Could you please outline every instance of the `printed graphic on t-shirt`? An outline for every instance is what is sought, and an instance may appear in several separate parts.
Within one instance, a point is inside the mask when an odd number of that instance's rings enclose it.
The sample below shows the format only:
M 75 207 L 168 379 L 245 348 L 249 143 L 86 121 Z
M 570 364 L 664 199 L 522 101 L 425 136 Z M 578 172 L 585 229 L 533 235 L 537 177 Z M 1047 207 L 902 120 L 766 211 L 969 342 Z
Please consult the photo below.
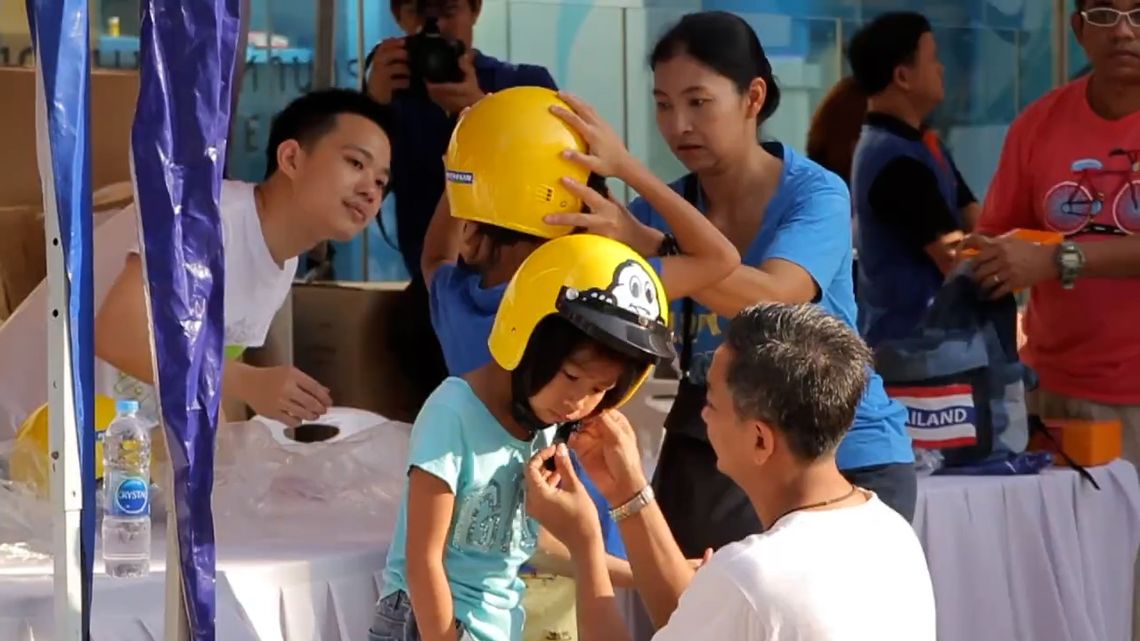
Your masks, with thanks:
M 1074 178 L 1056 184 L 1046 192 L 1042 208 L 1045 225 L 1052 230 L 1071 236 L 1081 234 L 1129 235 L 1140 231 L 1140 150 L 1126 149 L 1112 149 L 1102 158 L 1080 158 L 1069 165 Z
M 520 469 L 500 469 L 486 484 L 463 494 L 457 499 L 460 504 L 453 534 L 453 544 L 460 549 L 477 551 L 489 554 L 509 554 L 514 543 L 524 550 L 533 550 L 537 542 L 537 528 L 525 512 L 525 483 Z
M 692 347 L 692 354 L 686 378 L 691 383 L 698 385 L 706 385 L 708 372 L 716 349 L 723 340 L 721 321 L 727 323 L 727 320 L 695 303 L 693 313 L 688 332 Z M 678 349 L 683 346 L 683 329 L 678 325 L 673 328 Z M 683 319 L 681 307 L 679 304 L 674 311 L 674 318 Z

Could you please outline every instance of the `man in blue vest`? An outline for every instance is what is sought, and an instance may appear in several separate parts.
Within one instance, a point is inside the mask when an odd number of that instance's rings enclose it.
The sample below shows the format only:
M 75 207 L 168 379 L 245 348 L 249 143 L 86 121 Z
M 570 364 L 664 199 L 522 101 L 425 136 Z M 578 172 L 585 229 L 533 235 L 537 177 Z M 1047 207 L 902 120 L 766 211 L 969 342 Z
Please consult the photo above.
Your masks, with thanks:
M 931 300 L 954 265 L 955 247 L 972 228 L 981 208 L 957 170 L 948 151 L 924 122 L 944 98 L 943 69 L 929 21 L 921 14 L 909 12 L 885 13 L 858 32 L 849 44 L 848 56 L 856 82 L 868 96 L 868 114 L 854 155 L 851 187 L 857 225 L 859 330 L 872 347 L 885 340 L 908 336 L 922 319 Z
M 549 72 L 541 66 L 508 63 L 486 55 L 473 48 L 474 27 L 482 7 L 482 0 L 414 0 L 420 19 L 430 16 L 437 20 L 440 33 L 449 40 L 463 43 L 465 52 L 458 62 L 465 78 L 457 83 L 426 84 L 426 94 L 406 90 L 409 86 L 408 54 L 403 36 L 382 41 L 374 50 L 367 80 L 367 91 L 375 101 L 392 107 L 392 184 L 390 192 L 396 194 L 396 239 L 411 281 L 393 318 L 392 349 L 402 368 L 419 392 L 416 406 L 443 380 L 447 371 L 430 321 L 428 296 L 421 271 L 421 256 L 428 225 L 444 191 L 444 172 L 442 159 L 459 114 L 486 94 L 517 86 L 538 86 L 557 89 Z M 382 227 L 385 238 L 392 235 Z

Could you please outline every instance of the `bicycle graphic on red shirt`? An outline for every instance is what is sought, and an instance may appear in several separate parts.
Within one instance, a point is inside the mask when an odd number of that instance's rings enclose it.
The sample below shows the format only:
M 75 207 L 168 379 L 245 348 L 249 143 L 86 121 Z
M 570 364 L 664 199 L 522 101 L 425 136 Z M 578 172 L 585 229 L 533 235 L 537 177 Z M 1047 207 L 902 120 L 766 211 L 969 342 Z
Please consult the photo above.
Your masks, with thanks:
M 1130 150 L 1118 148 L 1109 152 L 1109 162 L 1122 157 L 1128 162 L 1126 167 L 1107 168 L 1101 160 L 1088 158 L 1075 161 L 1071 166 L 1072 171 L 1078 180 L 1061 182 L 1046 193 L 1044 200 L 1045 221 L 1047 226 L 1056 231 L 1069 235 L 1088 233 L 1095 234 L 1129 235 L 1140 232 L 1140 149 Z M 1107 198 L 1102 187 L 1105 178 L 1123 178 L 1123 183 L 1113 198 L 1110 211 L 1112 224 L 1095 221 L 1104 209 Z

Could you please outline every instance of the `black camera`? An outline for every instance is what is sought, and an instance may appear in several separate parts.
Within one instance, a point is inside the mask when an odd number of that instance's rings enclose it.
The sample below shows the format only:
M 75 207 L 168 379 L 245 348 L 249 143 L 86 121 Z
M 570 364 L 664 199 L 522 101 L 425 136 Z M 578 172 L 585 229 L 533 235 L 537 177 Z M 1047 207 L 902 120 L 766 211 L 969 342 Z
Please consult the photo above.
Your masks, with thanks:
M 410 73 L 409 88 L 416 93 L 426 93 L 425 82 L 436 83 L 456 83 L 464 80 L 464 73 L 458 63 L 465 50 L 463 42 L 448 39 L 439 30 L 437 17 L 427 16 L 419 32 L 405 39 L 408 65 Z

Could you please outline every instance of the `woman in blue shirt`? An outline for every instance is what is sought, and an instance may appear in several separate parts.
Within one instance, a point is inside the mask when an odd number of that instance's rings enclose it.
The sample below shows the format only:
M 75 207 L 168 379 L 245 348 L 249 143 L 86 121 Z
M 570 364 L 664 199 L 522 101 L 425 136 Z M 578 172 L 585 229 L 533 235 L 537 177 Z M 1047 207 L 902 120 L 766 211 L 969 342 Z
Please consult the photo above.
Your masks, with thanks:
M 666 433 L 654 479 L 658 501 L 683 551 L 690 558 L 760 531 L 763 527 L 742 491 L 716 469 L 716 459 L 700 416 L 705 397 L 704 378 L 726 322 L 744 308 L 760 301 L 816 303 L 854 327 L 856 315 L 851 269 L 852 251 L 849 192 L 839 177 L 779 142 L 757 143 L 757 129 L 776 109 L 780 97 L 770 64 L 755 33 L 742 18 L 722 11 L 688 14 L 659 39 L 651 56 L 658 128 L 671 149 L 691 173 L 671 186 L 695 204 L 737 247 L 744 263 L 716 286 L 675 305 L 678 331 L 683 379 L 665 425 Z M 881 379 L 873 375 L 853 426 L 838 450 L 838 464 L 853 483 L 871 490 L 909 520 L 913 515 L 916 487 L 911 444 L 905 428 L 906 409 L 886 396 Z M 640 224 L 573 215 L 548 218 L 550 223 L 579 225 L 598 232 L 621 230 L 622 239 L 645 255 L 655 257 L 676 247 L 656 210 L 639 198 L 629 208 Z M 784 418 L 809 422 L 813 416 Z

